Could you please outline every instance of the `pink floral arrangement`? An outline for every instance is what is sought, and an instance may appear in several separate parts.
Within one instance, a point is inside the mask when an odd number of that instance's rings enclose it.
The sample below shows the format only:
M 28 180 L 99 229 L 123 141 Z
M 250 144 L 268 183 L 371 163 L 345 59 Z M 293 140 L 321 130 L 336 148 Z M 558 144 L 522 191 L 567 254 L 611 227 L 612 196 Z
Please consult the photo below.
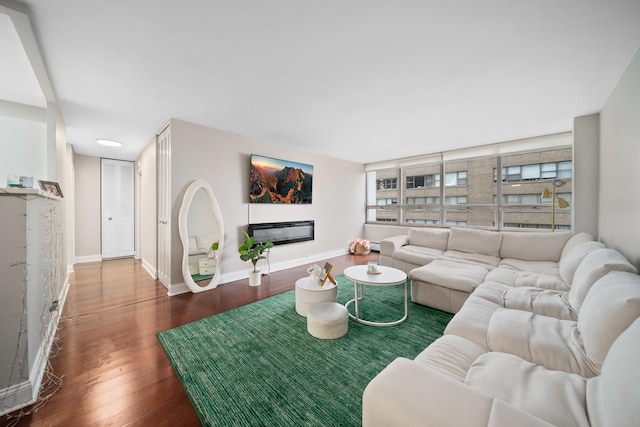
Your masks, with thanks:
M 350 253 L 355 254 L 367 254 L 370 252 L 371 246 L 371 242 L 367 240 L 363 239 L 355 239 L 350 243 L 349 247 Z

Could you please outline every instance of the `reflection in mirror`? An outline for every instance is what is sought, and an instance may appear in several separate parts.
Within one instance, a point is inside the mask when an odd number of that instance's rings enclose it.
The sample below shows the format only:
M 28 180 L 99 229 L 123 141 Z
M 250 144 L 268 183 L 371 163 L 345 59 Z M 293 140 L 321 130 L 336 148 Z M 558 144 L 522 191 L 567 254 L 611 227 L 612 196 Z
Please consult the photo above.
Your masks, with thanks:
M 185 193 L 179 213 L 179 232 L 183 248 L 182 272 L 185 283 L 191 291 L 195 293 L 215 288 L 220 280 L 220 257 L 223 247 L 224 228 L 220 209 L 210 185 L 205 180 L 196 180 L 191 183 Z

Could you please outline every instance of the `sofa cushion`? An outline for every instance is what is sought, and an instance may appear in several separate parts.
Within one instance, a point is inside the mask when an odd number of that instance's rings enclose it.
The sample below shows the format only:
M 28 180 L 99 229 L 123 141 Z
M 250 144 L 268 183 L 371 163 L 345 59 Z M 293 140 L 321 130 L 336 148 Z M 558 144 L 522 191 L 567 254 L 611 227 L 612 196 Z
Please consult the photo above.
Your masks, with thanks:
M 637 425 L 640 418 L 640 405 L 638 405 L 638 384 L 640 384 L 640 364 L 638 364 L 638 355 L 640 355 L 640 318 L 628 327 L 612 345 L 603 364 L 601 375 L 587 382 L 587 404 L 591 427 L 620 426 L 628 426 Z
M 572 283 L 571 289 L 568 296 L 568 300 L 574 310 L 579 311 L 581 306 L 593 284 L 605 275 L 611 271 L 626 271 L 636 273 L 636 268 L 627 261 L 625 257 L 615 250 L 608 248 L 602 248 L 593 251 L 586 255 L 576 270 Z
M 473 295 L 498 304 L 505 308 L 527 311 L 537 314 L 561 319 L 577 321 L 577 314 L 571 308 L 566 299 L 566 292 L 553 290 L 542 289 L 535 287 L 512 287 L 498 283 L 485 281 L 475 290 Z
M 447 244 L 449 236 L 449 229 L 425 228 L 410 228 L 408 235 L 409 245 L 421 246 L 429 248 L 436 249 L 443 251 L 447 250 Z
M 558 265 L 560 277 L 564 280 L 563 281 L 571 286 L 577 268 L 586 255 L 597 249 L 605 248 L 604 244 L 600 242 L 590 241 L 578 245 L 572 250 L 562 257 Z
M 460 291 L 471 293 L 483 280 L 489 270 L 481 265 L 464 263 L 446 259 L 437 259 L 426 265 L 412 270 L 408 275 L 411 279 L 444 287 Z
M 564 246 L 571 236 L 571 232 L 557 232 L 553 233 L 545 232 L 502 232 L 502 238 L 500 250 L 500 258 L 511 258 L 529 261 L 549 261 L 558 262 L 560 258 Z
M 490 255 L 496 257 L 500 257 L 500 248 L 502 236 L 500 232 L 479 229 L 463 228 L 451 228 L 447 248 L 449 250 Z
M 518 271 L 534 272 L 534 273 L 558 276 L 559 278 L 559 271 L 557 262 L 547 261 L 530 261 L 511 258 L 505 258 L 499 263 L 498 267 L 510 269 Z
M 502 306 L 484 299 L 476 296 L 472 293 L 461 308 L 455 315 L 447 325 L 444 331 L 444 335 L 455 335 L 474 342 L 484 347 L 488 347 L 487 338 L 487 333 L 492 316 L 497 310 L 502 308 Z
M 394 259 L 410 263 L 416 265 L 425 265 L 443 255 L 443 251 L 427 247 L 411 245 L 407 245 L 395 250 L 392 255 Z
M 578 328 L 582 335 L 586 352 L 589 357 L 598 364 L 602 364 L 612 344 L 624 330 L 640 316 L 640 276 L 631 273 L 619 271 L 612 271 L 594 284 L 583 304 L 579 314 L 578 323 Z
M 481 356 L 472 364 L 464 383 L 475 389 L 508 403 L 525 412 L 532 414 L 557 426 L 584 426 L 589 425 L 586 397 L 587 387 L 586 380 L 578 375 L 551 370 L 536 365 L 510 354 L 491 352 Z
M 463 263 L 470 263 L 482 265 L 491 269 L 496 267 L 500 263 L 500 258 L 490 255 L 483 254 L 479 253 L 473 253 L 451 250 L 447 250 L 443 255 L 443 257 L 452 260 L 457 260 Z
M 568 240 L 563 249 L 561 255 L 561 259 L 573 250 L 577 246 L 581 244 L 586 242 L 593 241 L 593 236 L 590 234 L 585 232 L 581 232 L 574 235 Z
M 484 281 L 499 283 L 514 287 L 537 287 L 543 289 L 557 290 L 564 291 L 568 291 L 569 287 L 559 276 L 546 274 L 539 274 L 534 272 L 524 271 L 518 271 L 502 267 L 498 267 L 487 274 Z
M 417 356 L 414 360 L 418 363 L 440 372 L 458 381 L 463 382 L 472 364 L 477 358 L 486 353 L 488 349 L 478 344 L 456 335 L 444 335 L 433 342 Z
M 567 320 L 562 320 L 518 310 L 506 309 L 497 309 L 491 317 L 487 334 L 487 346 L 490 350 L 513 354 L 533 363 L 544 366 L 549 369 L 575 373 L 584 377 L 591 377 L 599 374 L 600 364 L 595 363 L 587 357 L 586 352 L 576 322 Z

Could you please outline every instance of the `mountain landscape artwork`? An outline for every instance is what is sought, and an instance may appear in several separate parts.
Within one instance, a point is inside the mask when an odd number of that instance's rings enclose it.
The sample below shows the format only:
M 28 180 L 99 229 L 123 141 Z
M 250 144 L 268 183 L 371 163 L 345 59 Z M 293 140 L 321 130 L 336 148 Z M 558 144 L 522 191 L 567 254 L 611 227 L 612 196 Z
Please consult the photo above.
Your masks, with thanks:
M 312 204 L 312 188 L 313 166 L 301 163 L 288 161 L 252 154 L 251 159 L 250 184 L 250 203 L 298 204 Z

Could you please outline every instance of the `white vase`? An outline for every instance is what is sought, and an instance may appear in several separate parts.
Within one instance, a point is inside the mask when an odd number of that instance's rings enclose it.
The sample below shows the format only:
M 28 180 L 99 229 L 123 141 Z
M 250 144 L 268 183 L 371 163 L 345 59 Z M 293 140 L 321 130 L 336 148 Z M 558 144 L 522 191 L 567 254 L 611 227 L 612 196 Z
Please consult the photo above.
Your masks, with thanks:
M 252 286 L 260 286 L 261 284 L 261 271 L 253 272 L 255 271 L 250 271 L 249 274 L 249 285 Z

